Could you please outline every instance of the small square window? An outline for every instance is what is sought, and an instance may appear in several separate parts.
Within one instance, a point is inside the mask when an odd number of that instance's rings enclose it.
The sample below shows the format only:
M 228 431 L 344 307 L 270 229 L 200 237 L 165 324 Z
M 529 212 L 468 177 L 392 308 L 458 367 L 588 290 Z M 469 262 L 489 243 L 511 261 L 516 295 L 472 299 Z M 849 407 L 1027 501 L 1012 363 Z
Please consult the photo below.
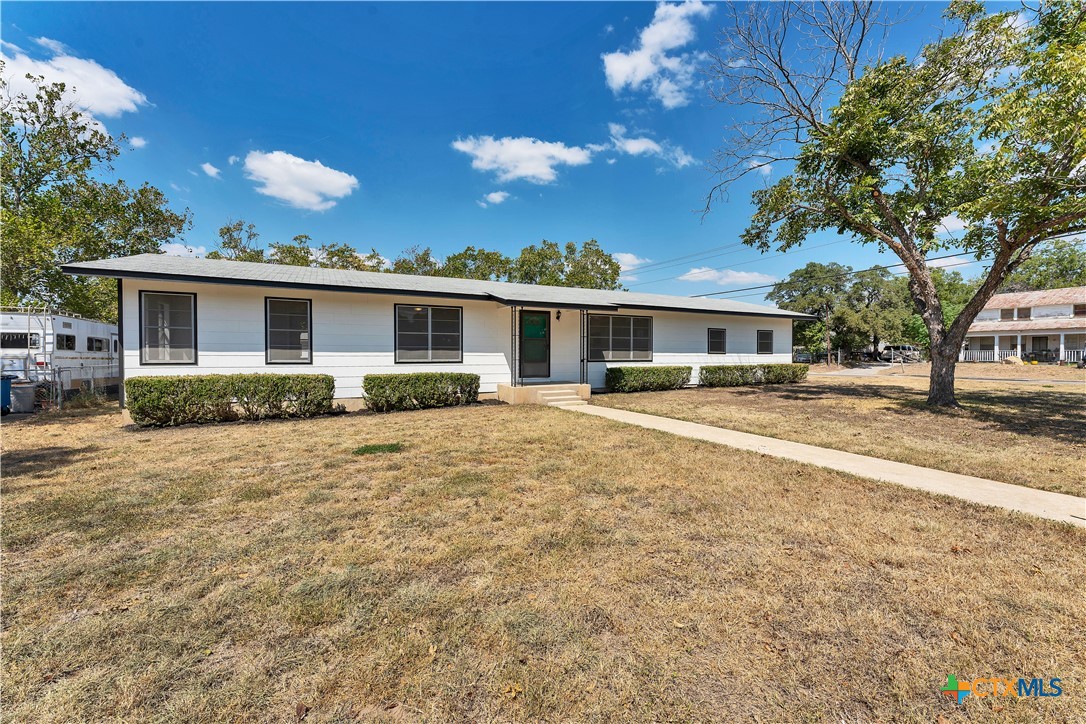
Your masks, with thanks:
M 1017 319 L 1022 320 L 1026 320 L 1031 319 L 1032 308 L 1028 307 L 1022 308 L 1017 308 Z
M 1014 320 L 1014 311 L 1013 307 L 1008 309 L 1000 309 L 1000 319 L 1004 321 L 1010 320 Z

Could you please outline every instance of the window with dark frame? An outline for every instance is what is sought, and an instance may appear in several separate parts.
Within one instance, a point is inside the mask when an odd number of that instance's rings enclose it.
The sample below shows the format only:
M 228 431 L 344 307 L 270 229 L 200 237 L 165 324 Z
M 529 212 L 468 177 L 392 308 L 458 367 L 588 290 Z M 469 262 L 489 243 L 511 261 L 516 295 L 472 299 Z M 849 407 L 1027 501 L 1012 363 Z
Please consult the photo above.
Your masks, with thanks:
M 54 349 L 60 351 L 75 351 L 77 342 L 75 335 L 63 334 L 57 334 L 55 338 L 55 342 Z
M 108 340 L 101 338 L 88 337 L 87 340 L 86 351 L 91 352 L 97 352 L 106 351 L 108 347 Z
M 726 354 L 726 329 L 720 328 L 710 328 L 708 331 L 708 354 Z
M 652 317 L 617 315 L 589 315 L 589 361 L 651 361 L 653 352 L 652 325 Z
M 0 348 L 11 349 L 37 349 L 40 345 L 40 336 L 36 333 L 14 332 L 7 332 L 0 334 Z
M 1013 307 L 1008 309 L 1000 309 L 1000 319 L 1003 321 L 1014 320 L 1014 311 Z
M 1031 319 L 1032 313 L 1032 307 L 1023 307 L 1017 309 L 1017 319 L 1021 320 L 1025 319 L 1026 320 Z
M 773 330 L 757 330 L 757 354 L 773 354 Z
M 141 335 L 140 344 L 142 364 L 196 364 L 196 339 L 195 294 L 168 292 L 141 292 Z
M 1073 308 L 1073 317 L 1086 317 L 1086 304 L 1075 304 Z
M 462 309 L 458 307 L 395 305 L 395 363 L 419 363 L 430 362 L 457 363 L 462 362 Z
M 312 364 L 311 308 L 311 301 L 307 299 L 275 298 L 266 298 L 266 364 Z

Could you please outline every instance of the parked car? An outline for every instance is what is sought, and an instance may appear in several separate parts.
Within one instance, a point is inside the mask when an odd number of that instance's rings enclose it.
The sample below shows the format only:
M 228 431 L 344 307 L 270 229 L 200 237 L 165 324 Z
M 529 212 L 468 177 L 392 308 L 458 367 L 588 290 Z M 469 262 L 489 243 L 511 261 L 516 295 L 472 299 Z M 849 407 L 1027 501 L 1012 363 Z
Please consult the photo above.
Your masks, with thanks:
M 891 362 L 903 360 L 907 362 L 919 362 L 921 359 L 921 351 L 918 347 L 911 345 L 887 345 L 879 354 L 880 359 Z
M 793 360 L 796 363 L 807 363 L 809 364 L 813 362 L 813 357 L 811 353 L 807 351 L 799 351 L 795 352 L 794 351 Z

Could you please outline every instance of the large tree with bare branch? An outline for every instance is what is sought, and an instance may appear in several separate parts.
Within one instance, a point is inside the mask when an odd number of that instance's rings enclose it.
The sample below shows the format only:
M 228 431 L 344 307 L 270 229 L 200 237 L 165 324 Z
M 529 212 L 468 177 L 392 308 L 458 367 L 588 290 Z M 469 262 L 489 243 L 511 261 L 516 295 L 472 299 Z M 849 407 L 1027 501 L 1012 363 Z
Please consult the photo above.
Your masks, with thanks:
M 744 119 L 732 127 L 715 159 L 719 182 L 708 195 L 707 210 L 738 180 L 769 165 L 786 166 L 790 173 L 752 195 L 757 209 L 742 241 L 762 250 L 796 247 L 814 233 L 831 229 L 895 253 L 909 272 L 909 293 L 930 334 L 932 362 L 928 404 L 955 405 L 954 367 L 969 325 L 993 293 L 1042 240 L 1086 230 L 1086 7 L 1076 1 L 1058 0 L 1015 12 L 988 14 L 980 2 L 955 0 L 945 13 L 951 32 L 925 47 L 917 58 L 880 57 L 880 38 L 892 24 L 874 3 L 760 3 L 732 6 L 710 69 L 714 97 Z M 978 290 L 955 319 L 946 321 L 926 257 L 948 248 L 961 248 L 978 259 L 992 260 Z M 946 218 L 955 216 L 967 224 L 963 238 L 952 239 L 938 233 Z

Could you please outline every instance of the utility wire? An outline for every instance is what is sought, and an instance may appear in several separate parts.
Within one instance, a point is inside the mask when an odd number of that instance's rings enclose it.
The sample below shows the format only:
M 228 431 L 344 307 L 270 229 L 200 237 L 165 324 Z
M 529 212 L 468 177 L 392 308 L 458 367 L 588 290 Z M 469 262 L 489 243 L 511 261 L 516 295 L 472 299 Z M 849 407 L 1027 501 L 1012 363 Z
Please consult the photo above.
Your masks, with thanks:
M 830 274 L 819 278 L 831 279 L 832 278 L 853 276 L 861 273 L 880 269 L 887 270 L 895 267 L 904 266 L 903 262 L 889 265 L 879 265 L 866 269 Z M 707 297 L 738 292 L 769 288 L 775 287 L 781 284 L 788 284 L 787 280 L 780 282 L 737 289 L 694 295 L 691 297 Z M 927 262 L 960 257 L 961 253 L 957 253 L 939 257 L 934 257 L 923 261 Z M 964 263 L 974 263 L 981 260 L 972 260 Z M 956 265 L 945 265 L 947 266 L 957 266 Z
M 761 257 L 707 270 L 705 271 L 719 271 L 745 265 L 758 263 L 768 260 L 790 255 L 795 253 L 799 253 L 805 250 L 802 246 L 793 250 L 767 257 Z M 653 284 L 677 279 L 685 275 L 676 275 L 676 276 L 628 284 L 628 287 L 640 286 L 648 284 Z M 841 239 L 819 245 L 805 247 L 809 251 L 841 243 L 851 242 L 851 239 Z M 707 295 L 696 295 L 699 296 L 709 296 Z
M 990 258 L 988 259 L 963 261 L 944 265 L 938 268 L 948 268 L 993 260 Z M 758 296 L 766 296 L 761 292 L 754 292 L 752 293 L 742 294 L 734 296 L 724 297 L 727 299 L 739 299 Z M 892 272 L 891 275 L 896 277 L 909 275 L 908 271 L 902 272 Z M 887 267 L 874 267 L 867 270 L 860 270 L 856 272 L 851 273 L 856 274 L 866 271 L 872 271 L 878 269 L 884 269 Z M 732 292 L 717 292 L 717 294 L 729 294 Z M 736 291 L 745 291 L 743 290 L 733 290 Z M 701 297 L 706 295 L 697 295 Z

